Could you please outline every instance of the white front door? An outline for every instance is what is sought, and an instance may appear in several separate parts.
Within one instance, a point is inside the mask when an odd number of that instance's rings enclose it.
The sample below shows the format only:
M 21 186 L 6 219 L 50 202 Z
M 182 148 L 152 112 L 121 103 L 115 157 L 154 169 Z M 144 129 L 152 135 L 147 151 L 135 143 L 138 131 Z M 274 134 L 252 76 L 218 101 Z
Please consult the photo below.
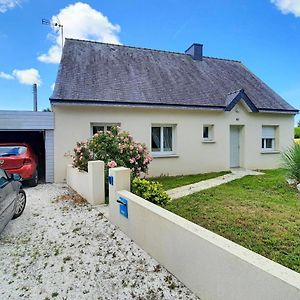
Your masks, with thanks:
M 231 168 L 240 167 L 240 130 L 239 126 L 230 126 L 230 166 Z

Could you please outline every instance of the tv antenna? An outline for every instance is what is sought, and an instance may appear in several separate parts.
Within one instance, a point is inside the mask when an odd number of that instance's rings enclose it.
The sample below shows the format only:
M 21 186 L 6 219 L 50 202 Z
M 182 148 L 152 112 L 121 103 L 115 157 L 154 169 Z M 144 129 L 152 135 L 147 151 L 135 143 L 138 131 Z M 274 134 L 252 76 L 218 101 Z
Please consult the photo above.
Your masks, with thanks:
M 42 25 L 45 25 L 54 27 L 59 28 L 57 29 L 61 31 L 62 47 L 63 48 L 64 41 L 63 30 L 63 26 L 60 21 L 58 17 L 56 17 L 57 21 L 58 22 L 53 22 L 47 19 L 42 19 Z

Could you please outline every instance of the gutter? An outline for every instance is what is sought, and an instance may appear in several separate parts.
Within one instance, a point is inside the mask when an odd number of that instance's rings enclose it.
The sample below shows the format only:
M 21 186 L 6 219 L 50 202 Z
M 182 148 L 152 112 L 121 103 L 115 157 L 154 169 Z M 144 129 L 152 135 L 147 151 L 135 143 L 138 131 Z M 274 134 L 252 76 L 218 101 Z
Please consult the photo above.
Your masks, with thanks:
M 120 102 L 89 100 L 72 100 L 68 99 L 64 100 L 59 99 L 49 98 L 51 105 L 62 106 L 89 106 L 112 107 L 123 107 L 146 108 L 157 108 L 174 109 L 197 110 L 226 111 L 226 106 L 221 106 L 199 105 L 188 105 L 176 104 L 154 103 L 148 103 L 126 102 Z M 256 108 L 258 110 L 254 112 L 275 113 L 298 114 L 300 110 L 294 109 L 296 110 L 275 109 Z
M 272 109 L 258 108 L 259 112 L 272 113 L 281 113 L 294 114 L 298 114 L 299 112 L 300 111 L 296 109 L 294 110 L 277 109 Z
M 225 106 L 219 106 L 199 105 L 189 105 L 173 104 L 157 103 L 159 104 L 153 103 L 147 103 L 125 102 L 100 101 L 78 100 L 65 100 L 55 99 L 49 98 L 51 105 L 62 106 L 90 106 L 113 107 L 124 107 L 147 108 L 157 108 L 176 109 L 207 110 L 211 110 L 224 111 Z

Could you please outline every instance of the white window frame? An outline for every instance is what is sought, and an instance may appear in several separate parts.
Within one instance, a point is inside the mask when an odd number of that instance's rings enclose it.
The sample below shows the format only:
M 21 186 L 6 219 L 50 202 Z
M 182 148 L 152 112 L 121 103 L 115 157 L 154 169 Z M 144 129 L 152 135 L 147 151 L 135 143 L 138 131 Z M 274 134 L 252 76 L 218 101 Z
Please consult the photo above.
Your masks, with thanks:
M 150 140 L 151 154 L 153 157 L 170 156 L 176 155 L 176 143 L 175 145 L 176 140 L 175 135 L 176 137 L 176 124 L 151 124 L 150 133 Z M 172 128 L 172 151 L 164 151 L 163 148 L 164 141 L 163 130 L 164 127 L 167 127 Z M 160 151 L 152 151 L 152 128 L 155 127 L 160 127 L 160 131 L 161 143 Z
M 90 135 L 93 136 L 93 128 L 99 126 L 103 126 L 104 128 L 104 132 L 108 131 L 107 128 L 107 127 L 112 126 L 120 126 L 121 124 L 117 122 L 107 123 L 104 122 L 102 123 L 95 122 L 94 124 L 94 122 L 90 124 Z
M 203 124 L 202 131 L 202 139 L 205 143 L 205 141 L 210 141 L 208 142 L 214 141 L 214 125 L 212 124 Z M 208 127 L 208 137 L 204 137 L 204 128 L 207 127 Z
M 277 131 L 278 126 L 272 125 L 263 125 L 262 128 L 261 144 L 261 148 L 262 152 L 269 152 L 276 151 L 277 143 Z M 264 128 L 273 128 L 271 129 L 275 132 L 272 134 L 263 134 Z M 267 140 L 271 140 L 271 148 L 267 148 Z

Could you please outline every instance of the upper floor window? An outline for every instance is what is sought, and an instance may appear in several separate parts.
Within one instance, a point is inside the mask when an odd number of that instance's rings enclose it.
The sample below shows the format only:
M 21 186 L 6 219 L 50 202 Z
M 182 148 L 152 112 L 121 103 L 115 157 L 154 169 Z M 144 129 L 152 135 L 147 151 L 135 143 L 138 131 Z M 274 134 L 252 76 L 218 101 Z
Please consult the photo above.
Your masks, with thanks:
M 174 154 L 174 141 L 175 133 L 174 135 L 175 126 L 173 125 L 152 125 L 151 132 L 151 148 L 153 153 L 156 154 Z
M 276 126 L 262 126 L 262 146 L 261 144 L 262 150 L 268 151 L 277 149 L 276 148 Z

